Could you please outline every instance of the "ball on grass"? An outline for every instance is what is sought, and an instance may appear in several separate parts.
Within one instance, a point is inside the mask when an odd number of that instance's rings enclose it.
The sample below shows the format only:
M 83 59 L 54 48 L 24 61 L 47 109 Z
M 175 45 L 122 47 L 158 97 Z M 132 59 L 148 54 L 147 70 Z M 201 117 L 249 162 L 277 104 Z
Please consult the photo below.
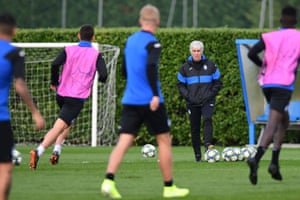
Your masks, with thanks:
M 141 152 L 143 157 L 147 158 L 151 158 L 155 157 L 156 153 L 156 149 L 154 145 L 150 144 L 146 144 L 142 147 Z

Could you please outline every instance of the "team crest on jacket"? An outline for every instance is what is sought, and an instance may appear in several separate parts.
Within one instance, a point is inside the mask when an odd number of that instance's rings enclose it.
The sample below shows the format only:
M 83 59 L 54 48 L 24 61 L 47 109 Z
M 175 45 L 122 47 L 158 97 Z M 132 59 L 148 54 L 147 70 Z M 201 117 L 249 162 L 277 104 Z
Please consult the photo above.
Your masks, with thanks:
M 203 66 L 204 70 L 207 70 L 207 65 L 205 65 Z

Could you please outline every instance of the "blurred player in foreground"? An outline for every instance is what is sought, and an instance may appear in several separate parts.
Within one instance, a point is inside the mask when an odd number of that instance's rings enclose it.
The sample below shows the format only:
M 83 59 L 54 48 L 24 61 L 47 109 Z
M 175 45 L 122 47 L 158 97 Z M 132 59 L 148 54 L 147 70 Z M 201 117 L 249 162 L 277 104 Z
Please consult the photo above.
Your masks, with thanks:
M 163 197 L 167 198 L 174 197 L 183 197 L 189 195 L 189 190 L 176 187 L 173 182 L 172 158 L 170 129 L 158 78 L 158 67 L 161 50 L 161 45 L 154 35 L 160 21 L 159 9 L 149 4 L 143 7 L 140 11 L 140 15 L 139 22 L 141 26 L 141 30 L 136 32 L 127 39 L 126 45 L 124 51 L 124 74 L 127 79 L 126 89 L 122 101 L 123 107 L 119 132 L 119 139 L 117 144 L 110 155 L 109 162 L 107 166 L 105 178 L 101 186 L 102 193 L 107 196 L 114 199 L 120 199 L 121 197 L 115 185 L 114 177 L 125 154 L 132 144 L 143 122 L 147 126 L 149 133 L 155 137 L 159 148 L 159 164 L 164 184 L 163 193 Z
M 25 52 L 20 49 L 13 46 L 10 43 L 16 32 L 16 19 L 10 14 L 5 13 L 0 15 L 0 64 L 1 68 L 0 79 L 0 140 L 0 200 L 7 200 L 8 198 L 11 186 L 13 166 L 12 161 L 12 153 L 14 146 L 14 140 L 11 126 L 9 108 L 8 104 L 11 82 L 13 81 L 14 89 L 24 102 L 32 114 L 32 117 L 35 123 L 35 130 L 39 130 L 45 127 L 45 121 L 37 107 L 33 101 L 32 96 L 25 81 L 25 62 L 24 60 Z

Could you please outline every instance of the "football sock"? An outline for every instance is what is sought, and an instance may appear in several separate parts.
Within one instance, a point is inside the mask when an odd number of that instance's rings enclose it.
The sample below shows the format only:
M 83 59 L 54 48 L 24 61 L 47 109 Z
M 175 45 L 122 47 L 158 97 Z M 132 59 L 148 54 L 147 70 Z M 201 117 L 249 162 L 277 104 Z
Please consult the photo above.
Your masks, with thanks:
M 39 145 L 37 149 L 37 153 L 39 157 L 44 153 L 45 149 L 42 145 Z
M 61 153 L 62 146 L 60 145 L 55 144 L 54 148 L 53 152 L 54 151 L 58 152 L 58 154 L 62 154 Z
M 107 173 L 106 176 L 106 178 L 111 180 L 114 181 L 114 174 L 110 173 Z
M 168 186 L 172 186 L 173 184 L 173 180 L 169 180 L 171 181 L 166 181 L 165 180 L 164 185 L 168 187 Z
M 259 162 L 262 157 L 265 153 L 266 152 L 266 148 L 261 146 L 259 146 L 257 150 L 257 152 L 255 156 L 255 159 L 257 163 Z
M 277 167 L 278 165 L 280 151 L 280 149 L 273 149 L 272 154 L 272 158 L 271 163 L 276 165 Z

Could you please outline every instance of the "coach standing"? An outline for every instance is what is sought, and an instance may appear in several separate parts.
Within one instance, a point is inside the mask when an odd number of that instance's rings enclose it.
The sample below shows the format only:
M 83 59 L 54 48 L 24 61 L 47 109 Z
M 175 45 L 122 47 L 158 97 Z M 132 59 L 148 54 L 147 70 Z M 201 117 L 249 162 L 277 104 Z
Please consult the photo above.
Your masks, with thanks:
M 192 137 L 192 144 L 195 156 L 196 163 L 201 161 L 200 131 L 201 119 L 201 115 L 203 118 L 203 126 L 204 140 L 205 150 L 213 148 L 212 142 L 213 134 L 212 115 L 213 116 L 215 102 L 215 98 L 221 88 L 222 83 L 220 79 L 220 72 L 215 63 L 207 59 L 203 54 L 204 46 L 201 41 L 192 41 L 190 44 L 190 51 L 191 55 L 188 59 L 182 66 L 178 73 L 178 90 L 182 97 L 186 100 L 188 112 L 190 120 L 191 131 Z

